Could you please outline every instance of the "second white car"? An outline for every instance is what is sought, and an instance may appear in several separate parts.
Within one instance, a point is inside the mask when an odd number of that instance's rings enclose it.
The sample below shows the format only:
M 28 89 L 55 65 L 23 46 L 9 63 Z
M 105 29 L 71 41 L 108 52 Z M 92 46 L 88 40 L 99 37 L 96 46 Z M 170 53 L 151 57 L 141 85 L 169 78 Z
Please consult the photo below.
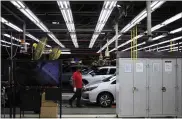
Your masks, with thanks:
M 114 75 L 112 76 L 111 76 L 101 81 L 96 81 L 89 84 L 85 86 L 85 91 L 83 91 L 82 98 L 83 100 L 88 101 L 92 103 L 98 103 L 100 106 L 105 107 L 109 107 L 115 102 L 116 96 L 116 76 Z

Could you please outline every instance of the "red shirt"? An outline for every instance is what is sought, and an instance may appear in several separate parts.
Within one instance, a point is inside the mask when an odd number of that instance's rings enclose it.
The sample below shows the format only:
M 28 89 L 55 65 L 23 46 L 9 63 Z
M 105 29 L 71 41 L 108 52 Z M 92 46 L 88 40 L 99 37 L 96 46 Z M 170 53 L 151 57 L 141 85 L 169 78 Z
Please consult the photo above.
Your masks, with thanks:
M 75 82 L 76 89 L 77 88 L 82 88 L 82 74 L 79 72 L 77 71 L 73 73 L 73 79 Z

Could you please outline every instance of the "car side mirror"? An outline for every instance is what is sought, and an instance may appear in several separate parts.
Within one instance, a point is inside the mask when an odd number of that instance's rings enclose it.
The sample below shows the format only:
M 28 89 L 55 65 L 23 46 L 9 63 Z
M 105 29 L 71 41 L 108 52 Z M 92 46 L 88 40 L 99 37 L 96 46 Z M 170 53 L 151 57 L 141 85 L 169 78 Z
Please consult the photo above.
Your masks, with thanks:
M 91 73 L 92 77 L 96 76 L 95 75 L 95 73 Z

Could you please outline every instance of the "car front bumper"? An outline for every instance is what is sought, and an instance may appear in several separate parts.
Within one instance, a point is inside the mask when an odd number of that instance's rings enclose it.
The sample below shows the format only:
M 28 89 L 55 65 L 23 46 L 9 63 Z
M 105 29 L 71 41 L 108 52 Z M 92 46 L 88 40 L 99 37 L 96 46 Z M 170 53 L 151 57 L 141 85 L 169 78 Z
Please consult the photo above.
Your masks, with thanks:
M 92 103 L 96 103 L 97 102 L 96 98 L 97 98 L 95 94 L 91 91 L 86 91 L 82 93 L 82 100 L 87 101 Z

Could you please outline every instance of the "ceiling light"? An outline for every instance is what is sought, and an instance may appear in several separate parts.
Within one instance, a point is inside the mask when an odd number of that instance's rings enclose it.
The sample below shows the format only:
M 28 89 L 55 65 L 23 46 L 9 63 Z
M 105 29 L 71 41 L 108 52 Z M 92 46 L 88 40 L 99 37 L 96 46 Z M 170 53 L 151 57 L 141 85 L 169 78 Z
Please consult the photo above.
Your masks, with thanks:
M 16 38 L 12 36 L 12 38 L 12 39 L 17 41 L 20 42 L 21 42 L 21 40 Z M 11 38 L 11 36 L 8 34 L 3 34 L 3 36 L 5 36 L 9 38 Z M 30 43 L 24 42 L 28 45 L 30 45 Z
M 160 24 L 159 24 L 151 28 L 152 31 L 158 30 L 157 29 L 161 28 L 161 27 L 166 26 L 164 24 L 165 21 L 168 21 L 166 20 Z M 163 36 L 162 35 L 160 37 L 158 36 L 158 38 L 156 37 L 156 38 L 154 38 L 155 41 L 156 39 L 162 38 L 162 37 L 165 37 L 164 35 Z M 138 36 L 136 36 L 137 37 L 137 39 L 143 37 L 143 35 L 138 35 Z M 168 19 L 168 20 L 175 17 L 175 16 L 178 16 L 179 14 L 176 15 Z M 120 48 L 120 46 L 117 47 Z M 147 31 L 145 33 L 147 33 Z M 141 50 L 140 48 L 139 50 Z M 124 43 L 125 44 L 126 42 Z M 173 21 L 174 22 L 174 20 Z M 182 18 L 182 17 L 181 17 Z M 169 23 L 169 22 L 168 22 Z M 171 22 L 170 22 L 171 23 Z M 166 24 L 167 25 L 167 24 Z M 131 40 L 130 40 L 131 41 Z M 127 41 L 128 42 L 128 41 Z
M 1 18 L 1 22 L 14 29 L 19 32 L 23 32 L 23 30 L 18 27 L 10 22 L 9 22 L 5 19 L 2 17 Z
M 135 37 L 134 38 L 129 40 L 122 44 L 117 47 L 118 48 L 122 47 L 136 39 L 138 39 L 142 37 L 143 37 L 143 35 L 139 35 Z M 115 48 L 111 50 L 112 51 L 114 51 Z
M 153 47 L 159 45 L 173 41 L 176 41 L 182 39 L 182 36 L 181 36 L 179 37 L 178 37 L 165 41 L 151 45 L 138 49 L 139 50 L 140 50 Z
M 178 47 L 172 47 L 174 48 L 162 49 L 164 50 L 159 50 L 159 52 L 163 51 L 172 50 L 172 51 L 176 49 L 178 49 Z
M 174 34 L 178 32 L 181 32 L 182 31 L 182 27 L 180 28 L 179 28 L 169 32 L 170 34 Z
M 176 15 L 164 21 L 162 24 L 167 25 L 181 18 L 182 18 L 182 12 L 180 13 L 179 13 Z
M 141 12 L 129 23 L 119 32 L 121 33 L 125 33 L 129 30 L 134 26 L 144 19 L 146 16 L 147 18 L 147 12 L 145 8 L 142 12 Z M 152 12 L 156 10 L 158 8 L 163 4 L 166 2 L 164 1 L 155 1 L 151 3 Z M 108 45 L 109 45 L 117 39 L 113 39 L 113 38 L 107 43 L 106 43 L 107 45 L 104 45 L 97 53 L 99 53 L 107 47 L 107 46 Z
M 2 43 L 10 44 L 11 46 L 11 44 L 12 43 L 2 40 L 0 40 Z M 20 45 L 16 44 L 12 44 L 13 45 L 20 47 Z
M 97 24 L 93 35 L 89 45 L 89 48 L 92 48 L 97 38 L 93 38 L 94 36 L 95 35 L 101 32 L 105 25 L 113 9 L 116 5 L 117 1 L 105 1 L 102 8 L 99 18 L 97 22 Z
M 7 25 L 12 28 L 13 28 L 17 31 L 19 32 L 23 32 L 23 30 L 17 26 L 11 23 L 2 17 L 1 18 L 1 22 Z M 32 35 L 30 34 L 25 34 L 25 35 L 34 40 L 38 42 L 40 41 Z M 6 36 L 10 38 L 10 35 L 5 34 Z M 52 47 L 50 45 L 46 45 L 48 47 Z M 19 42 L 19 41 L 18 40 L 18 42 Z
M 61 54 L 71 54 L 71 52 L 61 52 Z
M 152 5 L 151 3 L 151 10 L 153 11 L 160 7 L 161 5 L 165 3 L 165 1 L 155 1 L 155 3 L 154 1 Z
M 133 48 L 146 44 L 146 42 L 143 42 L 134 46 L 131 47 Z M 126 51 L 132 48 L 130 47 L 121 51 Z
M 0 44 L 0 45 L 5 47 L 9 47 L 11 46 L 5 45 Z
M 9 1 L 14 5 L 26 16 L 35 24 L 43 31 L 46 32 L 50 32 L 47 27 L 43 24 L 33 12 L 26 6 L 25 5 L 22 1 Z M 53 35 L 54 36 L 50 38 L 54 38 L 51 40 L 53 40 L 59 45 L 62 47 L 66 47 L 62 44 L 61 44 L 59 40 Z
M 78 48 L 79 46 L 78 45 L 77 36 L 76 38 L 76 33 L 74 32 L 76 32 L 74 23 L 73 18 L 72 11 L 71 10 L 69 1 L 57 1 L 57 3 L 59 7 L 65 22 L 68 30 L 70 32 L 70 36 L 71 36 L 72 41 L 75 47 Z M 73 35 L 71 35 L 71 34 L 75 34 Z
M 158 36 L 152 39 L 152 41 L 154 41 L 160 39 L 164 37 L 166 37 L 166 35 L 161 35 L 159 36 Z
M 34 40 L 38 42 L 39 42 L 39 40 L 30 34 L 25 34 L 25 35 Z
M 157 50 L 165 48 L 175 46 L 179 44 L 177 43 L 175 44 L 171 44 L 166 46 L 155 48 L 157 49 L 153 49 L 153 50 Z

